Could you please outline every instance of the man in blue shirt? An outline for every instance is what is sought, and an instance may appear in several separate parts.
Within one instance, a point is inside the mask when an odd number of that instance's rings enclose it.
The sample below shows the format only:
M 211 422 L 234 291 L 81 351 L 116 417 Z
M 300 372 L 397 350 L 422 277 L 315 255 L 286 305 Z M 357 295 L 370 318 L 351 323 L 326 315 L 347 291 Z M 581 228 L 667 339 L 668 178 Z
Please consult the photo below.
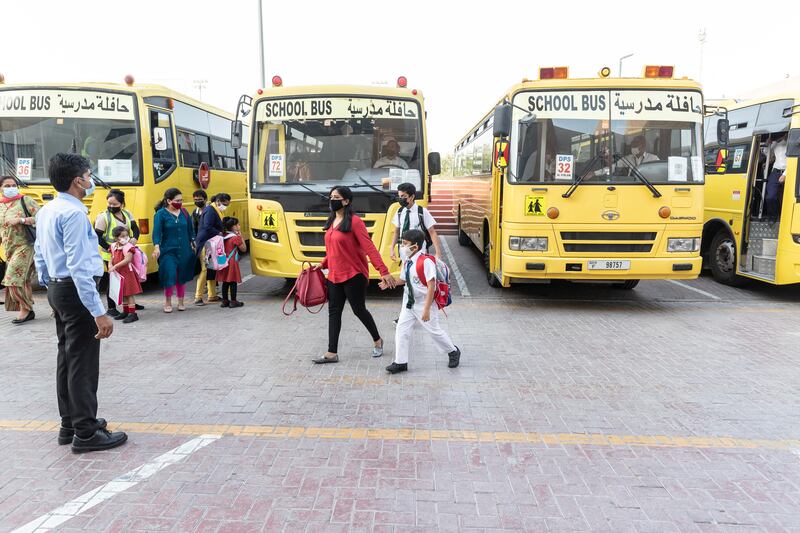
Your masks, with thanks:
M 123 444 L 127 439 L 125 432 L 107 432 L 105 420 L 96 418 L 99 365 L 100 339 L 107 338 L 113 333 L 113 321 L 106 314 L 96 285 L 103 273 L 103 263 L 98 251 L 97 236 L 87 216 L 88 210 L 81 200 L 94 192 L 89 161 L 76 154 L 56 154 L 50 159 L 48 170 L 50 182 L 59 194 L 39 211 L 35 246 L 35 261 L 40 284 L 48 288 L 48 300 L 54 312 L 58 341 L 57 376 L 57 394 L 61 423 L 58 444 L 72 444 L 72 451 L 76 453 L 109 449 Z

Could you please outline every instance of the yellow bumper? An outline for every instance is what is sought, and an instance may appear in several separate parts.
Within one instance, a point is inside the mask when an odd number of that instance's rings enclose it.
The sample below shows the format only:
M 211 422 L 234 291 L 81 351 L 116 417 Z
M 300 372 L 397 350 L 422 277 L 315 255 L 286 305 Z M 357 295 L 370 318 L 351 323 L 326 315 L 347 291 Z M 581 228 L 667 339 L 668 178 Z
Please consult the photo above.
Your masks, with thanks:
M 658 279 L 696 279 L 701 271 L 702 260 L 700 256 L 677 255 L 673 257 L 643 258 L 617 257 L 605 257 L 601 259 L 626 260 L 630 261 L 630 269 L 622 270 L 588 270 L 588 261 L 599 257 L 549 257 L 535 254 L 519 255 L 503 254 L 502 263 L 503 284 L 514 282 L 514 279 L 555 279 L 578 280 L 609 280 Z M 577 270 L 579 264 L 581 270 Z

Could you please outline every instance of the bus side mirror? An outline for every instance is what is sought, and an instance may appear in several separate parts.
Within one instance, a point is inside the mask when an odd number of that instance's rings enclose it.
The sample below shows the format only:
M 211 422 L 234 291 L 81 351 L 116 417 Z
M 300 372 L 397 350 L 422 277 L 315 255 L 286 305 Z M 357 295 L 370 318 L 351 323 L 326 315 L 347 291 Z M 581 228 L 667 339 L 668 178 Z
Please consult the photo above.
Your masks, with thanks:
M 243 126 L 241 120 L 237 120 L 232 122 L 231 127 L 231 144 L 233 149 L 238 149 L 242 147 L 242 136 Z
M 510 135 L 511 129 L 512 108 L 510 104 L 505 103 L 495 107 L 493 122 L 493 137 L 506 137 Z
M 441 160 L 440 153 L 436 152 L 430 152 L 428 155 L 428 170 L 430 175 L 437 175 L 441 174 Z
M 722 146 L 728 145 L 729 140 L 729 128 L 730 126 L 728 118 L 720 118 L 717 122 L 717 142 Z

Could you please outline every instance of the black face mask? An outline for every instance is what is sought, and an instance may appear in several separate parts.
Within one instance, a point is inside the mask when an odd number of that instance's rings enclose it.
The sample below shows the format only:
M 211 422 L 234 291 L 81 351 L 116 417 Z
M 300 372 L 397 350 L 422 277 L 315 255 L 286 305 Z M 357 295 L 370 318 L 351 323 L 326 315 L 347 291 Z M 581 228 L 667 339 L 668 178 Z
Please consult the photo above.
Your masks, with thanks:
M 343 200 L 333 199 L 331 200 L 330 201 L 330 208 L 332 212 L 335 212 L 344 207 Z
M 399 203 L 401 207 L 405 208 L 408 207 L 408 199 L 406 198 L 398 198 L 398 203 Z
M 118 207 L 109 207 L 108 209 L 110 213 L 115 214 L 119 213 L 121 210 L 121 206 L 116 206 Z
M 201 208 L 205 206 L 205 201 L 203 200 L 197 200 L 199 201 L 194 201 L 194 204 L 199 208 Z

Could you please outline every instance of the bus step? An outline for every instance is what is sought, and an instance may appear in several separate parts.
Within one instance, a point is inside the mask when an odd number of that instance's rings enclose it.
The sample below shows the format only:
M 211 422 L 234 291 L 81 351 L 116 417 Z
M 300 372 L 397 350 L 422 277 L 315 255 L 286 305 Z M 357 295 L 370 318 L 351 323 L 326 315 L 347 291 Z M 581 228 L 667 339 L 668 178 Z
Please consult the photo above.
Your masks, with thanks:
M 775 265 L 776 261 L 774 256 L 770 257 L 762 255 L 755 255 L 752 259 L 752 271 L 757 274 L 769 277 L 774 277 L 775 273 Z
M 766 238 L 762 240 L 761 255 L 772 257 L 775 257 L 777 254 L 777 249 L 778 239 Z

